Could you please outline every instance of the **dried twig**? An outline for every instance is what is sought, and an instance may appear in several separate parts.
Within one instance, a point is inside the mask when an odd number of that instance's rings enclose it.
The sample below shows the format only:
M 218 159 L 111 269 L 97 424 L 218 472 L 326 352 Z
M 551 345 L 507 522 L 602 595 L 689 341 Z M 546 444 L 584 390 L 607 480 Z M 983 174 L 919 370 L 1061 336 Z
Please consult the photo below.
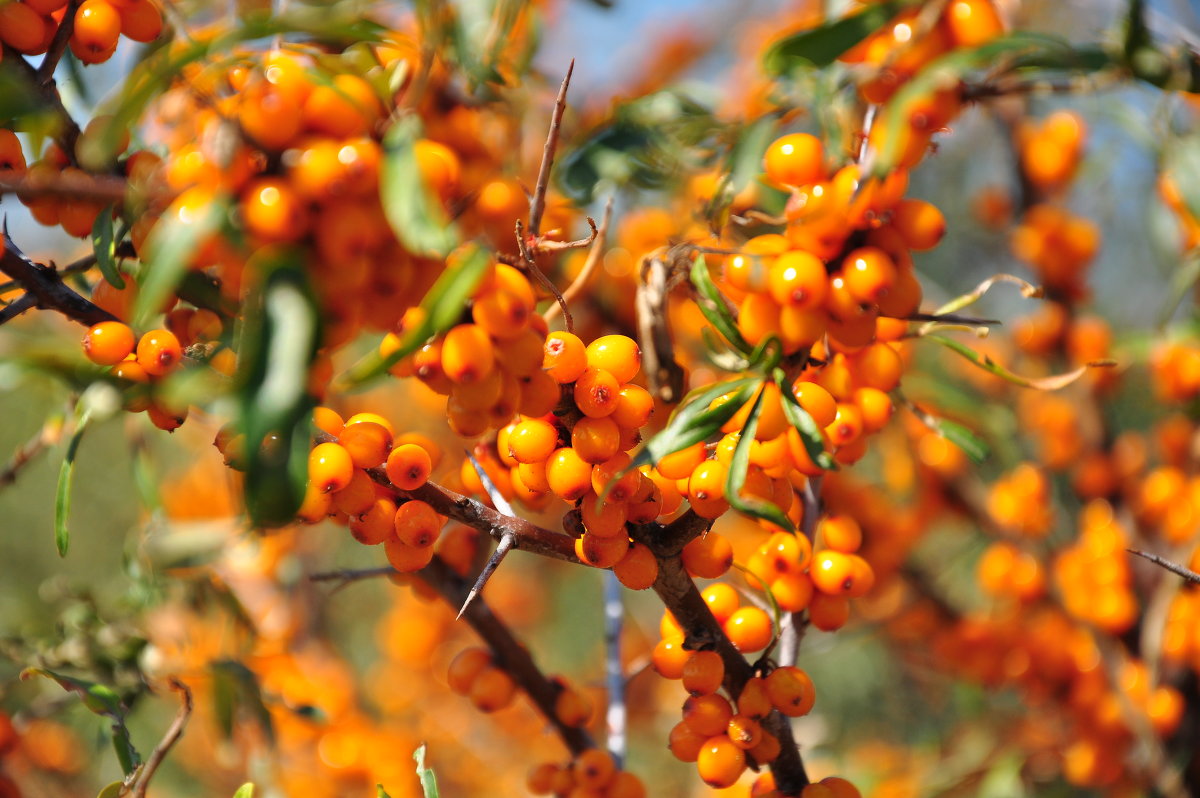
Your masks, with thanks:
M 14 483 L 22 469 L 41 453 L 61 439 L 61 423 L 56 419 L 44 424 L 38 432 L 16 450 L 3 470 L 0 470 L 0 488 L 5 487 Z
M 471 603 L 481 592 L 487 582 L 517 541 L 511 531 L 506 531 L 501 536 L 496 548 L 481 570 L 474 584 L 468 593 L 456 616 L 456 620 L 460 619 Z M 467 455 L 480 481 L 497 510 L 510 517 L 517 517 L 514 510 L 497 488 L 482 465 L 469 451 Z
M 1200 574 L 1197 573 L 1175 562 L 1168 560 L 1154 553 L 1133 549 L 1126 549 L 1127 552 L 1143 558 L 1193 583 L 1200 583 Z
M 545 201 L 549 178 L 559 139 L 561 122 L 566 104 L 566 96 L 574 66 L 574 59 L 572 59 L 561 85 L 557 96 L 546 141 L 544 147 L 535 190 L 530 205 L 529 228 L 531 237 L 536 240 L 540 235 L 540 228 L 545 206 Z
M 31 177 L 27 174 L 23 176 L 0 178 L 0 195 L 11 194 L 24 198 L 57 197 L 92 200 L 104 203 L 112 203 L 124 201 L 130 187 L 126 179 L 113 175 L 72 172 L 59 172 L 54 174 L 39 174 Z
M 589 248 L 596 239 L 599 231 L 594 219 L 589 216 L 584 217 L 590 226 L 590 234 L 584 238 L 567 241 L 541 240 L 536 242 L 534 247 L 531 251 L 537 254 L 553 253 L 573 249 Z
M 562 311 L 567 329 L 571 333 L 574 329 L 573 320 L 563 295 L 550 279 L 539 268 L 524 234 L 522 222 L 518 219 L 514 227 L 519 251 L 527 271 L 535 277 L 537 281 L 554 296 Z
M 193 700 L 191 691 L 185 684 L 173 678 L 169 682 L 171 688 L 180 694 L 181 706 L 173 722 L 160 742 L 151 753 L 136 782 L 131 793 L 134 798 L 144 798 L 150 781 L 170 750 L 182 735 L 193 708 Z
M 639 343 L 643 357 L 642 366 L 652 393 L 667 403 L 677 402 L 683 394 L 684 372 L 675 359 L 673 341 L 667 320 L 667 306 L 669 293 L 671 268 L 666 255 L 660 252 L 644 258 L 635 299 Z
M 605 210 L 600 224 L 597 229 L 589 216 L 589 223 L 593 223 L 593 233 L 590 250 L 582 268 L 571 284 L 562 293 L 564 303 L 569 303 L 582 294 L 591 282 L 592 277 L 603 260 L 609 227 L 611 222 L 614 200 L 611 195 L 605 205 Z M 552 321 L 562 309 L 556 303 L 545 311 L 543 318 L 548 322 Z M 544 242 L 544 246 L 554 242 Z

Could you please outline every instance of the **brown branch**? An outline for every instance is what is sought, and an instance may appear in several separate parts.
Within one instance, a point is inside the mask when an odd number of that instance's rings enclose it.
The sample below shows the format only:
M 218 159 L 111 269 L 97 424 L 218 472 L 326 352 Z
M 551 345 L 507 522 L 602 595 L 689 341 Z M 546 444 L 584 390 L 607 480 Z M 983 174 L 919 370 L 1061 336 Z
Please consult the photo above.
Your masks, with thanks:
M 61 437 L 61 423 L 55 422 L 46 422 L 38 432 L 16 450 L 3 470 L 0 470 L 0 487 L 5 487 L 14 483 L 22 469 L 36 457 L 52 445 L 58 442 Z
M 116 317 L 86 299 L 67 286 L 55 270 L 32 261 L 17 248 L 6 230 L 3 230 L 4 251 L 0 261 L 0 270 L 22 286 L 27 292 L 35 297 L 37 308 L 54 310 L 75 321 L 88 326 L 104 321 L 117 321 Z
M 61 128 L 54 137 L 65 155 L 72 164 L 77 164 L 75 153 L 75 145 L 81 133 L 80 128 L 66 109 L 53 79 L 41 82 L 37 71 L 20 53 L 8 46 L 3 46 L 3 60 L 5 64 L 14 64 L 18 74 L 30 83 L 32 88 L 37 91 L 45 105 L 46 109 L 58 118 L 61 124 Z
M 160 742 L 151 753 L 131 793 L 134 798 L 144 798 L 151 779 L 171 749 L 182 735 L 193 708 L 193 700 L 191 691 L 185 684 L 172 677 L 169 683 L 171 688 L 180 694 L 181 706 L 173 722 Z
M 614 202 L 614 197 L 610 196 L 607 202 L 600 226 L 596 228 L 593 223 L 593 234 L 590 251 L 581 270 L 574 280 L 562 293 L 565 304 L 571 302 L 585 291 L 598 267 L 603 260 L 605 246 L 607 242 L 607 235 L 611 221 Z M 561 306 L 556 304 L 548 308 L 542 316 L 548 322 L 552 321 L 559 313 Z M 589 218 L 589 224 L 593 221 Z
M 554 296 L 563 313 L 568 332 L 574 332 L 573 320 L 563 295 L 550 279 L 543 273 L 536 263 L 535 258 L 530 249 L 529 243 L 525 238 L 521 221 L 517 220 L 515 224 L 515 233 L 519 250 L 527 271 L 535 277 L 538 282 Z
M 22 198 L 57 197 L 93 200 L 107 204 L 121 202 L 125 199 L 129 186 L 126 179 L 115 175 L 74 172 L 58 172 L 53 174 L 25 175 L 16 177 L 0 178 L 0 195 L 13 194 Z
M 81 0 L 69 0 L 65 9 L 63 19 L 59 24 L 49 48 L 37 70 L 38 85 L 44 87 L 52 81 L 54 73 L 67 47 L 74 28 L 74 18 Z
M 575 63 L 572 59 L 558 92 L 543 153 L 534 194 L 531 199 L 529 223 L 530 234 L 535 240 L 539 237 L 550 173 L 559 139 L 561 122 L 566 103 L 566 96 Z
M 388 576 L 401 573 L 390 566 L 360 569 L 343 569 L 309 574 L 308 580 L 314 582 L 336 581 L 346 584 L 381 576 Z
M 1197 573 L 1175 562 L 1168 560 L 1154 553 L 1133 549 L 1126 549 L 1127 552 L 1143 558 L 1181 577 L 1190 582 L 1196 583 L 1200 583 L 1200 574 Z
M 36 307 L 36 299 L 31 293 L 25 293 L 14 301 L 0 309 L 0 326 L 14 319 L 28 310 Z
M 584 238 L 568 241 L 540 240 L 536 241 L 532 251 L 538 254 L 552 253 L 589 247 L 595 240 L 598 234 L 598 229 L 593 217 L 585 216 L 590 228 L 590 234 Z

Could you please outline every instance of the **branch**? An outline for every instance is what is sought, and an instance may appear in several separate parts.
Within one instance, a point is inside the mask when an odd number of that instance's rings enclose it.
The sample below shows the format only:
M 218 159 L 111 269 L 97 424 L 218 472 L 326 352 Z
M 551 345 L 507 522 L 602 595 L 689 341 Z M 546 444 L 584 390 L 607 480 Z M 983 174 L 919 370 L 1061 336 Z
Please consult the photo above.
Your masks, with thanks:
M 74 28 L 74 18 L 81 0 L 69 0 L 65 9 L 63 19 L 59 24 L 54 37 L 36 73 L 39 87 L 43 87 L 52 83 L 54 73 L 67 47 Z
M 134 798 L 144 798 L 151 779 L 170 750 L 182 735 L 193 708 L 192 692 L 184 683 L 172 678 L 169 683 L 172 689 L 181 694 L 181 707 L 174 720 L 162 739 L 151 753 L 131 793 Z
M 22 198 L 56 197 L 93 200 L 107 204 L 125 201 L 129 186 L 127 179 L 115 175 L 74 172 L 58 172 L 53 174 L 41 174 L 30 177 L 28 173 L 23 176 L 0 178 L 0 195 L 13 194 Z
M 21 470 L 38 455 L 57 442 L 61 437 L 62 421 L 57 420 L 45 423 L 35 436 L 27 441 L 16 450 L 3 470 L 0 470 L 0 488 L 8 486 L 15 482 Z
M 520 254 L 527 271 L 533 275 L 539 283 L 554 296 L 563 313 L 568 332 L 573 332 L 573 318 L 570 313 L 563 295 L 550 279 L 540 270 L 530 249 L 529 243 L 525 238 L 521 221 L 517 220 L 515 224 L 515 233 Z
M 1192 583 L 1200 583 L 1200 574 L 1197 573 L 1181 565 L 1155 554 L 1149 552 L 1132 549 L 1126 549 L 1127 552 L 1139 556 L 1179 576 Z
M 674 345 L 669 325 L 667 308 L 670 288 L 670 266 L 660 253 L 645 257 L 643 261 L 635 297 L 636 319 L 638 340 L 643 357 L 643 371 L 646 375 L 650 392 L 670 405 L 677 402 L 683 394 L 685 375 L 674 355 Z
M 3 61 L 7 64 L 14 64 L 17 71 L 41 97 L 48 111 L 57 116 L 63 128 L 55 135 L 55 140 L 73 165 L 77 165 L 75 154 L 75 145 L 82 132 L 63 104 L 55 83 L 52 79 L 42 82 L 37 71 L 19 52 L 7 46 L 3 46 Z
M 0 309 L 0 325 L 10 321 L 30 309 L 36 307 L 36 299 L 31 293 L 26 293 L 9 304 Z
M 589 216 L 588 220 L 593 226 L 592 247 L 582 268 L 574 280 L 562 294 L 565 304 L 575 299 L 587 289 L 593 275 L 602 261 L 613 210 L 614 197 L 610 196 L 605 206 L 604 215 L 600 225 L 597 229 Z M 542 316 L 547 322 L 551 322 L 559 313 L 561 306 L 556 304 L 549 307 Z M 553 242 L 546 242 L 544 246 Z
M 561 121 L 565 108 L 566 95 L 575 63 L 572 58 L 557 96 L 546 141 L 544 147 L 534 195 L 531 200 L 529 223 L 530 235 L 536 240 L 540 234 L 540 227 L 545 206 L 545 199 L 551 170 L 559 138 Z
M 4 253 L 0 260 L 0 270 L 19 284 L 36 299 L 36 307 L 43 309 L 52 309 L 77 322 L 89 326 L 105 321 L 118 321 L 116 317 L 92 303 L 67 286 L 55 270 L 34 262 L 24 255 L 15 245 L 5 228 L 3 232 Z

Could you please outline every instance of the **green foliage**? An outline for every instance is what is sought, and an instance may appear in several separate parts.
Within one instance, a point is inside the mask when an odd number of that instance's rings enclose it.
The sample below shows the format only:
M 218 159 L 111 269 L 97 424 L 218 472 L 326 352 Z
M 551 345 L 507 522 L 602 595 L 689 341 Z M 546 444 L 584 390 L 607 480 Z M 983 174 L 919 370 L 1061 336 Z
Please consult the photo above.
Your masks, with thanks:
M 931 341 L 951 350 L 963 357 L 976 366 L 1012 384 L 1027 388 L 1050 391 L 1061 389 L 1074 382 L 1084 375 L 1090 368 L 1114 366 L 1116 361 L 1107 360 L 1097 361 L 1085 364 L 1071 371 L 1060 374 L 1037 378 L 1025 377 L 1014 373 L 996 362 L 988 355 L 981 353 L 958 341 L 938 334 L 928 334 L 919 339 Z
M 133 311 L 134 325 L 142 328 L 147 327 L 189 272 L 194 253 L 208 237 L 217 231 L 225 222 L 230 206 L 230 199 L 223 195 L 214 198 L 212 202 L 202 207 L 166 214 L 156 223 L 147 242 L 147 253 L 140 277 L 140 285 Z
M 697 292 L 696 302 L 703 315 L 724 338 L 738 351 L 745 355 L 749 355 L 753 351 L 753 347 L 742 336 L 728 306 L 728 301 L 713 282 L 704 257 L 700 255 L 695 261 L 690 272 L 690 279 Z
M 822 67 L 829 66 L 848 50 L 881 28 L 903 8 L 914 5 L 914 0 L 889 0 L 884 2 L 873 4 L 858 12 L 785 37 L 773 44 L 765 53 L 763 59 L 763 70 L 771 75 L 780 76 L 786 75 L 801 67 Z
M 775 378 L 780 387 L 782 409 L 786 418 L 799 434 L 809 457 L 818 466 L 826 470 L 837 470 L 837 464 L 825 449 L 822 431 L 810 414 L 800 404 L 795 395 L 792 382 L 788 381 L 781 369 L 775 369 Z
M 741 495 L 749 465 L 750 451 L 754 441 L 766 393 L 764 384 L 764 390 L 759 390 L 742 429 L 727 472 L 725 488 L 725 497 L 732 508 L 749 516 L 767 521 L 789 532 L 794 532 L 795 528 L 789 518 L 776 505 L 754 498 L 746 498 Z
M 38 676 L 51 679 L 64 689 L 80 696 L 84 705 L 89 711 L 106 718 L 111 722 L 111 739 L 123 772 L 128 776 L 137 768 L 141 761 L 140 756 L 134 747 L 125 723 L 126 710 L 116 692 L 107 686 L 42 668 L 28 668 L 21 673 L 22 680 Z
M 711 437 L 720 431 L 721 426 L 736 414 L 762 384 L 762 379 L 757 377 L 747 377 L 723 382 L 694 392 L 684 399 L 684 403 L 675 412 L 664 429 L 645 442 L 633 460 L 631 467 L 656 463 L 668 455 Z M 713 399 L 729 394 L 730 398 L 713 408 L 709 407 Z
M 118 289 L 125 289 L 125 282 L 117 267 L 116 256 L 116 244 L 120 237 L 114 234 L 113 206 L 109 205 L 102 209 L 97 216 L 93 226 L 91 238 L 93 250 L 97 265 L 106 281 Z
M 434 771 L 426 765 L 425 758 L 427 746 L 423 743 L 414 752 L 413 757 L 416 763 L 416 772 L 420 780 L 424 798 L 439 798 L 437 780 Z M 380 789 L 380 798 L 387 798 L 386 794 Z
M 233 794 L 232 798 L 253 798 L 255 791 L 255 784 L 248 782 L 239 787 L 238 790 Z
M 392 125 L 383 139 L 384 155 L 380 187 L 382 203 L 386 217 L 393 231 L 408 250 L 432 257 L 444 257 L 462 240 L 457 226 L 450 222 L 438 198 L 422 176 L 415 149 L 416 142 L 422 137 L 421 119 L 414 114 L 403 118 Z
M 235 716 L 239 709 L 246 711 L 258 725 L 269 742 L 274 743 L 275 735 L 273 723 L 269 712 L 264 703 L 257 677 L 247 666 L 240 662 L 232 660 L 220 660 L 211 664 L 214 711 L 219 727 L 226 738 L 232 736 Z M 240 790 L 253 789 L 253 785 L 244 785 Z

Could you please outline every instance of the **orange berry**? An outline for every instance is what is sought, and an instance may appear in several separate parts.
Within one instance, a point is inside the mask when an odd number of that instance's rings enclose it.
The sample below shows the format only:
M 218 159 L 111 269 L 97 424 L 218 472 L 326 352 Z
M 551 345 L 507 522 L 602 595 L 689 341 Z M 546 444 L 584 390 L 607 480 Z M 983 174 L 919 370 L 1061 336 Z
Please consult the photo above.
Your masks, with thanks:
M 755 719 L 765 718 L 771 711 L 773 707 L 766 689 L 765 679 L 758 677 L 753 677 L 745 683 L 737 699 L 737 708 L 740 715 Z
M 422 446 L 411 443 L 397 445 L 388 455 L 386 463 L 386 471 L 389 481 L 398 488 L 405 490 L 415 490 L 426 483 L 432 469 L 432 461 L 430 455 Z
M 836 446 L 846 446 L 857 440 L 863 431 L 863 423 L 861 411 L 854 404 L 838 402 L 834 421 L 825 428 L 825 432 L 831 442 Z
M 998 36 L 1003 33 L 1003 27 L 998 14 L 991 0 L 955 0 L 946 8 L 944 15 L 950 34 L 956 46 L 962 48 L 974 48 Z
M 465 649 L 455 656 L 448 667 L 447 682 L 453 692 L 460 695 L 467 695 L 476 677 L 487 667 L 491 666 L 493 662 L 493 657 L 487 649 L 475 647 Z
M 627 553 L 613 568 L 614 573 L 623 586 L 632 590 L 643 590 L 652 587 L 658 576 L 659 568 L 657 560 L 651 550 L 643 544 L 635 542 L 630 547 Z
M 70 42 L 72 52 L 82 61 L 88 64 L 97 63 L 107 60 L 115 50 L 121 30 L 121 19 L 116 9 L 106 0 L 86 0 L 76 10 L 72 35 Z
M 764 156 L 764 169 L 767 179 L 778 184 L 794 186 L 803 186 L 823 180 L 826 175 L 823 146 L 820 140 L 811 135 L 803 133 L 795 133 L 786 135 L 774 141 L 768 148 Z
M 806 410 L 816 423 L 822 428 L 826 427 L 834 421 L 837 413 L 837 402 L 827 389 L 814 382 L 798 380 L 794 383 L 793 392 L 800 406 Z
M 666 679 L 681 679 L 684 667 L 692 653 L 683 647 L 683 639 L 681 634 L 676 636 L 662 639 L 655 646 L 651 655 L 651 663 L 656 671 Z
M 848 515 L 827 515 L 818 522 L 816 533 L 826 548 L 837 552 L 848 553 L 856 552 L 861 546 L 863 537 L 861 527 L 855 519 Z
M 396 511 L 396 504 L 391 498 L 375 495 L 365 512 L 350 521 L 349 528 L 356 540 L 365 545 L 378 545 L 394 538 L 394 519 Z M 335 499 L 341 495 L 343 491 L 334 495 Z
M 726 465 L 717 460 L 707 460 L 700 463 L 689 476 L 687 489 L 689 502 L 696 513 L 706 518 L 716 518 L 728 510 L 728 503 L 725 498 L 725 485 L 728 469 Z
M 489 713 L 504 709 L 512 703 L 516 692 L 516 685 L 511 676 L 501 669 L 489 666 L 478 673 L 472 683 L 468 696 L 476 708 L 482 712 Z
M 550 490 L 563 499 L 572 502 L 583 497 L 592 486 L 592 467 L 570 447 L 563 447 L 553 452 L 547 460 L 545 471 L 546 482 Z
M 766 690 L 773 706 L 787 717 L 798 717 L 808 714 L 813 708 L 815 701 L 815 690 L 811 680 L 805 671 L 791 666 L 784 666 L 772 671 L 766 678 Z
M 401 573 L 407 573 L 420 570 L 425 567 L 433 560 L 434 546 L 416 547 L 403 542 L 397 537 L 393 536 L 386 539 L 383 544 L 386 558 L 391 566 Z
M 458 187 L 462 167 L 456 153 L 442 143 L 426 139 L 419 139 L 413 144 L 419 170 L 424 182 L 444 201 L 454 195 Z
M 619 391 L 619 383 L 608 370 L 589 368 L 576 380 L 573 394 L 576 405 L 584 415 L 595 418 L 605 417 L 615 412 Z
M 615 408 L 611 417 L 620 427 L 627 429 L 639 429 L 647 424 L 654 411 L 654 399 L 646 389 L 634 384 L 625 384 L 620 387 Z
M 575 549 L 577 557 L 583 562 L 596 568 L 612 568 L 626 556 L 630 547 L 630 542 L 627 536 L 621 535 L 606 537 L 598 536 L 586 531 L 583 536 L 575 540 Z
M 682 563 L 687 571 L 694 576 L 711 579 L 720 577 L 733 565 L 733 548 L 726 538 L 718 533 L 710 531 L 705 534 L 689 542 L 681 552 Z
M 769 645 L 773 637 L 773 628 L 771 620 L 767 613 L 757 607 L 750 606 L 738 608 L 723 624 L 724 631 L 738 650 L 744 653 L 750 653 L 762 650 Z
M 585 354 L 588 368 L 608 371 L 620 385 L 631 381 L 640 369 L 641 350 L 635 340 L 623 335 L 606 335 L 595 340 L 586 347 Z
M 441 359 L 442 371 L 451 380 L 458 383 L 477 383 L 487 376 L 494 367 L 494 348 L 490 338 L 482 328 L 474 324 L 461 324 L 454 327 L 447 332 L 442 344 Z
M 746 769 L 745 752 L 733 743 L 726 734 L 719 734 L 708 739 L 702 746 L 697 756 L 696 764 L 701 779 L 710 786 L 716 788 L 731 787 Z
M 174 334 L 164 329 L 156 329 L 145 333 L 137 343 L 137 363 L 151 376 L 163 376 L 178 366 L 182 357 L 182 350 L 178 340 Z
M 730 719 L 726 732 L 732 743 L 743 750 L 751 749 L 762 740 L 763 731 L 760 723 L 752 718 L 741 714 L 736 714 Z
M 590 789 L 601 789 L 609 784 L 616 772 L 616 764 L 611 754 L 605 750 L 594 748 L 581 752 L 572 764 L 572 769 L 577 785 Z
M 690 656 L 683 669 L 682 680 L 684 688 L 694 696 L 714 694 L 720 687 L 724 679 L 725 671 L 724 662 L 719 654 L 714 651 L 696 651 Z
M 828 275 L 824 264 L 815 256 L 803 250 L 792 250 L 779 256 L 771 268 L 768 278 L 768 285 L 772 298 L 780 305 L 806 310 L 815 310 L 822 307 L 828 290 Z
M 45 36 L 46 23 L 41 15 L 27 4 L 12 2 L 0 6 L 0 40 L 19 52 L 28 55 L 35 55 L 45 51 L 42 46 Z
M 375 421 L 362 421 L 345 425 L 338 441 L 347 451 L 356 467 L 366 469 L 383 465 L 392 443 L 392 436 L 387 428 Z
M 701 749 L 710 736 L 697 733 L 685 721 L 681 721 L 671 729 L 668 739 L 668 748 L 677 759 L 684 762 L 695 762 Z
M 904 244 L 910 249 L 921 251 L 934 248 L 941 240 L 945 233 L 946 225 L 944 216 L 936 206 L 923 200 L 910 198 L 902 200 L 893 211 L 892 225 L 904 240 Z
M 722 623 L 739 607 L 740 601 L 736 589 L 723 582 L 715 582 L 702 589 L 701 594 L 717 622 Z
M 592 713 L 592 707 L 589 701 L 580 693 L 564 684 L 555 701 L 555 717 L 564 725 L 575 728 L 581 727 L 586 724 Z
M 656 471 L 665 479 L 676 480 L 689 478 L 692 474 L 706 459 L 706 450 L 705 445 L 702 440 L 686 448 L 663 457 L 655 466 Z
M 800 612 L 808 607 L 813 596 L 814 588 L 811 580 L 807 574 L 796 574 L 788 573 L 775 578 L 770 584 L 770 590 L 780 608 L 787 612 Z
M 281 89 L 264 78 L 250 83 L 238 96 L 237 117 L 238 123 L 255 143 L 270 150 L 282 151 L 295 141 L 302 129 L 301 106 L 294 93 Z M 289 173 L 297 192 L 308 198 L 318 198 L 319 194 L 314 187 L 316 170 L 323 165 L 321 157 L 323 150 L 310 147 L 298 156 L 296 166 Z M 336 153 L 331 144 L 326 170 L 337 169 Z M 322 183 L 332 182 L 328 177 Z
M 620 440 L 620 428 L 610 417 L 597 418 L 585 417 L 577 421 L 572 431 L 571 445 L 582 459 L 592 464 L 604 462 L 612 458 L 618 451 Z
M 321 492 L 328 493 L 340 491 L 349 485 L 354 473 L 354 466 L 349 454 L 342 446 L 336 443 L 321 443 L 314 447 L 309 456 L 308 467 L 309 479 Z
M 886 296 L 897 281 L 897 271 L 892 259 L 881 249 L 874 247 L 862 247 L 848 254 L 842 263 L 842 273 L 846 288 L 854 299 L 865 304 L 876 304 Z
M 351 517 L 358 517 L 369 510 L 379 495 L 374 482 L 364 470 L 356 468 L 350 481 L 346 487 L 338 491 L 333 497 L 333 504 L 340 511 Z M 388 533 L 391 534 L 390 524 L 392 519 L 388 517 L 389 525 Z
M 125 0 L 124 4 L 117 6 L 121 22 L 121 33 L 131 40 L 144 43 L 151 42 L 159 36 L 163 27 L 162 13 L 152 0 Z
M 510 455 L 519 463 L 537 463 L 545 461 L 556 449 L 558 442 L 558 430 L 554 425 L 542 418 L 531 418 L 525 417 L 513 427 L 508 436 L 507 444 Z
M 134 333 L 128 326 L 120 322 L 100 322 L 92 327 L 82 340 L 85 354 L 92 362 L 101 365 L 113 365 L 122 361 L 133 352 L 135 345 Z
M 252 181 L 243 192 L 240 204 L 241 218 L 248 232 L 265 242 L 289 242 L 298 240 L 308 231 L 308 213 L 303 203 L 286 180 L 272 177 L 264 177 Z
M 577 336 L 567 332 L 553 332 L 546 337 L 544 347 L 543 367 L 555 381 L 561 384 L 573 382 L 583 375 L 588 366 L 585 346 Z
M 331 85 L 315 85 L 303 105 L 303 120 L 306 127 L 316 132 L 342 138 L 361 136 L 370 132 L 382 114 L 382 105 L 371 86 L 363 79 L 354 75 L 344 73 L 333 76 Z
M 707 736 L 722 734 L 725 730 L 729 720 L 733 714 L 729 701 L 718 694 L 714 693 L 705 695 L 688 697 L 683 706 L 683 720 L 695 733 Z

